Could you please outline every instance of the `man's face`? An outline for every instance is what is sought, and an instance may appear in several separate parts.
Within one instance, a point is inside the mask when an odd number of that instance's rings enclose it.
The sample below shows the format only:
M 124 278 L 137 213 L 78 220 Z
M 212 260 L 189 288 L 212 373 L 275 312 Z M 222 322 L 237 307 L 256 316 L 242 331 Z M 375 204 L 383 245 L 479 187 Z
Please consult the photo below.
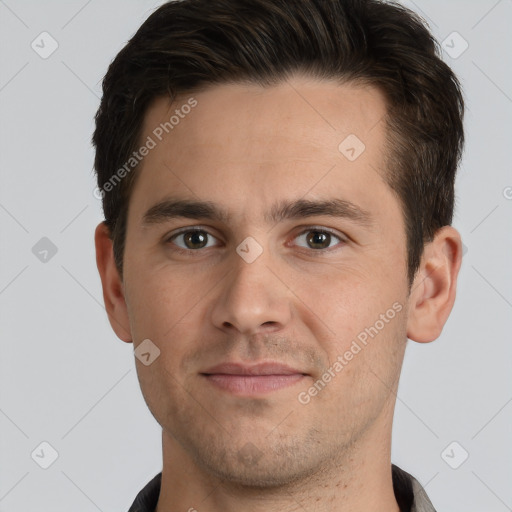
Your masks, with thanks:
M 148 367 L 137 360 L 138 374 L 145 400 L 170 442 L 177 443 L 202 469 L 228 480 L 256 484 L 284 483 L 320 471 L 366 438 L 387 440 L 405 344 L 408 291 L 404 222 L 399 201 L 385 181 L 385 102 L 378 90 L 298 78 L 272 88 L 242 85 L 221 85 L 193 95 L 198 105 L 181 110 L 179 122 L 158 140 L 156 129 L 189 101 L 186 95 L 171 104 L 167 98 L 158 99 L 147 112 L 141 144 L 150 136 L 156 145 L 144 159 L 129 203 L 123 285 L 135 349 L 146 338 L 158 347 L 160 354 Z M 222 363 L 237 363 L 248 366 L 269 361 L 285 364 L 297 371 L 294 377 L 254 377 L 206 376 L 211 368 Z M 144 214 L 163 201 L 207 202 L 226 214 L 224 219 L 181 211 L 180 216 Z M 335 212 L 324 207 L 338 200 Z

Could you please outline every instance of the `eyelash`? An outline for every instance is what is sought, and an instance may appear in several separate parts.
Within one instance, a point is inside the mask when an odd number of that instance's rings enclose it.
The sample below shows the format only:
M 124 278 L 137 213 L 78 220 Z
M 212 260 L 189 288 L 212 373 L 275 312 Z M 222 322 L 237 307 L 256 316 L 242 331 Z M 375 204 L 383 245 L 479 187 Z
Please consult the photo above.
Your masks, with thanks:
M 347 243 L 347 238 L 342 236 L 327 228 L 316 226 L 309 226 L 293 237 L 294 240 L 301 236 L 310 232 L 316 232 L 330 235 L 340 241 L 337 245 Z M 187 227 L 177 232 L 166 238 L 164 242 L 166 244 L 172 243 L 178 236 L 193 232 L 197 232 L 206 233 L 207 237 L 217 238 L 206 229 L 201 227 Z M 184 249 L 174 244 L 173 250 L 177 252 L 177 253 L 189 255 L 195 253 L 199 253 L 206 248 L 196 249 Z M 334 250 L 336 246 L 323 249 L 315 249 L 302 247 L 300 248 L 316 255 Z

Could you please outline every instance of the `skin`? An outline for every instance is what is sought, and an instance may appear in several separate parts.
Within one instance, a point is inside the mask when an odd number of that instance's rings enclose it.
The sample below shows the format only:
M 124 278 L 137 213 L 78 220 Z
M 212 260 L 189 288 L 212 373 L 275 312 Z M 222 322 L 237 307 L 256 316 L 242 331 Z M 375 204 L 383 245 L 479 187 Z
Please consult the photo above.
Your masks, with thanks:
M 229 511 L 399 511 L 392 489 L 390 449 L 393 412 L 407 338 L 424 343 L 437 339 L 453 306 L 461 253 L 459 232 L 446 225 L 425 248 L 421 264 L 411 289 L 407 281 L 405 223 L 398 198 L 385 182 L 385 101 L 378 89 L 296 77 L 269 89 L 253 85 L 217 85 L 192 95 L 198 104 L 144 159 L 130 200 L 122 282 L 115 266 L 109 232 L 102 222 L 95 231 L 97 259 L 109 321 L 119 338 L 136 346 L 149 337 L 161 353 L 148 367 L 136 359 L 138 377 L 146 402 L 163 431 L 163 479 L 157 512 L 196 510 L 200 512 Z M 265 360 L 285 363 L 309 375 L 292 386 L 256 397 L 236 396 L 212 386 L 200 373 L 212 366 L 229 360 L 249 364 Z M 351 218 L 325 215 L 269 221 L 265 216 L 277 201 L 319 200 L 344 199 L 368 214 L 367 224 Z M 144 213 L 155 204 L 168 198 L 209 201 L 225 209 L 230 217 L 224 220 L 171 218 L 159 223 L 143 224 Z M 297 400 L 300 393 L 308 390 L 366 328 L 371 326 L 397 302 L 402 308 L 306 405 Z M 168 98 L 158 98 L 147 111 L 141 142 L 190 97 L 182 96 L 171 104 Z M 169 240 L 181 228 L 193 226 L 204 228 L 207 247 L 178 252 L 190 240 L 183 236 Z M 367 147 L 355 161 L 349 161 L 337 147 L 350 134 L 355 134 Z M 236 247 L 247 237 L 253 237 L 264 251 L 250 264 L 238 255 Z M 324 243 L 311 246 L 311 235 L 329 229 L 334 235 Z

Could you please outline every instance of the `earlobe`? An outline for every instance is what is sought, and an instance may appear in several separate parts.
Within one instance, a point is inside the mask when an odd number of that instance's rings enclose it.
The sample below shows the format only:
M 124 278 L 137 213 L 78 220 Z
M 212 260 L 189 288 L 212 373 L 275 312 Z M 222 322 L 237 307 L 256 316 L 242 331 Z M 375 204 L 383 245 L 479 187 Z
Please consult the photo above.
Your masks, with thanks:
M 462 244 L 460 235 L 457 230 L 450 226 L 445 226 L 436 232 L 433 240 L 425 245 L 421 263 L 414 280 L 409 298 L 409 312 L 407 324 L 407 336 L 412 340 L 423 343 L 433 341 L 439 337 L 451 311 L 455 300 L 457 279 L 462 259 Z
M 103 221 L 96 227 L 95 234 L 96 261 L 102 284 L 104 302 L 110 324 L 118 337 L 123 341 L 128 342 L 132 342 L 129 319 L 122 283 L 114 261 L 113 247 L 108 226 Z

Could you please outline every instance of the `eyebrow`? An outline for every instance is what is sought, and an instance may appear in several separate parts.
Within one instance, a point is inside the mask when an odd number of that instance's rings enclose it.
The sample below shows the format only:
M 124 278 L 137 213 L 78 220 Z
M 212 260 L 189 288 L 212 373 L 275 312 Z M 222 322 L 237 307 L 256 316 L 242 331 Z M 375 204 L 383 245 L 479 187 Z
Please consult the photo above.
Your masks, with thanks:
M 310 200 L 300 199 L 293 201 L 282 201 L 273 205 L 264 218 L 267 223 L 271 224 L 293 219 L 305 218 L 315 216 L 325 216 L 346 218 L 368 228 L 372 223 L 372 216 L 366 211 L 349 201 L 337 198 L 326 200 Z M 180 200 L 166 199 L 149 208 L 143 216 L 142 225 L 147 226 L 163 223 L 176 218 L 182 218 L 217 221 L 223 223 L 228 223 L 231 217 L 230 213 L 225 209 L 214 203 L 208 201 Z

